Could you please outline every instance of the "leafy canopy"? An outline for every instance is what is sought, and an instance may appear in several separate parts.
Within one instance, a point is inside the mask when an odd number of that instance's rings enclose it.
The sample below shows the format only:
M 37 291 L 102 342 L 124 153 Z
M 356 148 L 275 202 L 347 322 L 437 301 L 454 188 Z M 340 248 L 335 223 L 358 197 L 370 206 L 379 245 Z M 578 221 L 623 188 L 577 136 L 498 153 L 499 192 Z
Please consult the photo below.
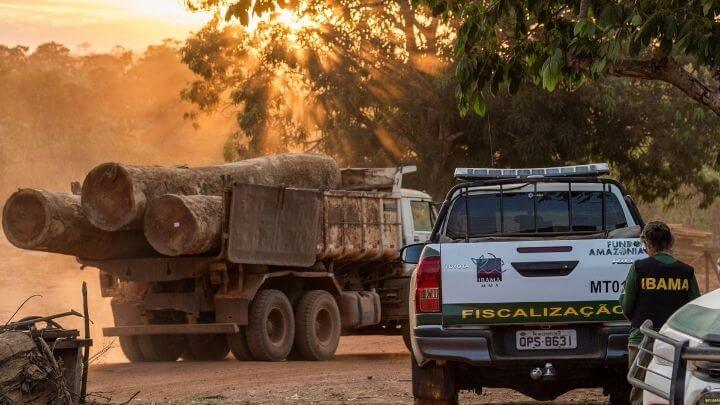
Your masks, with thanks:
M 720 60 L 720 2 L 712 0 L 523 0 L 417 0 L 431 8 L 434 14 L 450 20 L 460 21 L 455 48 L 457 63 L 458 94 L 462 110 L 467 111 L 470 106 L 482 106 L 486 87 L 495 94 L 504 85 L 514 94 L 526 83 L 538 84 L 551 92 L 561 83 L 572 89 L 586 80 L 608 75 L 663 81 L 671 84 L 714 112 L 720 115 L 720 96 L 716 76 Z
M 691 185 L 709 198 L 717 193 L 717 177 L 708 163 L 714 161 L 720 142 L 717 132 L 718 118 L 664 83 L 635 82 L 610 77 L 576 89 L 558 84 L 567 80 L 566 51 L 554 49 L 538 62 L 548 84 L 557 90 L 551 95 L 535 86 L 523 86 L 524 76 L 510 83 L 503 73 L 497 76 L 496 89 L 508 85 L 520 95 L 512 98 L 504 93 L 476 97 L 463 104 L 465 111 L 472 109 L 478 114 L 458 115 L 455 88 L 464 84 L 453 72 L 490 61 L 454 58 L 452 46 L 464 21 L 450 16 L 444 21 L 432 17 L 425 7 L 411 5 L 408 0 L 383 0 L 370 3 L 358 0 L 308 0 L 264 11 L 242 2 L 202 2 L 197 5 L 217 10 L 218 18 L 185 42 L 182 59 L 199 77 L 183 94 L 204 112 L 233 111 L 238 126 L 226 145 L 227 160 L 283 151 L 314 150 L 334 155 L 342 164 L 359 166 L 417 164 L 420 172 L 414 185 L 440 197 L 452 183 L 452 170 L 460 166 L 521 167 L 609 161 L 615 173 L 638 196 L 647 200 L 671 195 L 683 185 Z M 504 51 L 495 59 L 503 72 Z M 476 95 L 487 85 L 477 83 Z

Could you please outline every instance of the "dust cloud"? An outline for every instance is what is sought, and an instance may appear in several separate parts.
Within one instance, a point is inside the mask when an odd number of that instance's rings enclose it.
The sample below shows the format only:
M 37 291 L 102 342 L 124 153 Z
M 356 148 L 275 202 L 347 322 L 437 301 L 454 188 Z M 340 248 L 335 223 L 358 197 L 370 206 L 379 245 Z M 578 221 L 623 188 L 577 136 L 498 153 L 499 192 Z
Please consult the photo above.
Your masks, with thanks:
M 192 107 L 180 99 L 180 91 L 195 77 L 179 60 L 176 43 L 166 42 L 137 55 L 119 48 L 108 54 L 74 56 L 60 44 L 47 44 L 30 53 L 26 48 L 0 47 L 0 201 L 4 202 L 10 194 L 19 188 L 38 188 L 70 193 L 70 182 L 83 180 L 86 173 L 97 164 L 109 161 L 148 165 L 207 165 L 223 163 L 223 145 L 236 124 L 230 116 L 201 117 L 194 123 L 183 117 Z M 103 338 L 101 328 L 113 325 L 109 299 L 100 297 L 98 270 L 93 268 L 82 269 L 74 257 L 20 250 L 14 247 L 0 233 L 0 322 L 5 323 L 25 299 L 34 294 L 42 295 L 31 299 L 14 317 L 14 321 L 30 315 L 47 315 L 74 309 L 82 313 L 81 283 L 88 282 L 92 336 L 95 340 L 94 353 L 113 343 L 113 338 Z M 115 348 L 102 357 L 99 362 L 125 361 L 119 349 Z M 81 318 L 65 318 L 59 321 L 63 326 L 82 329 Z

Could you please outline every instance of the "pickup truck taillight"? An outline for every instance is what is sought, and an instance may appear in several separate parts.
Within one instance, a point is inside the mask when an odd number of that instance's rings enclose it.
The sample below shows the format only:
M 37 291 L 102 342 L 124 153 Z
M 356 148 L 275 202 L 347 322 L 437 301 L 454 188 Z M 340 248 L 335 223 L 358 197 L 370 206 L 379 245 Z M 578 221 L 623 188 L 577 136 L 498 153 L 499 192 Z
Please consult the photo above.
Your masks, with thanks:
M 441 261 L 439 256 L 433 257 L 425 257 L 418 265 L 416 271 L 416 295 L 415 299 L 416 307 L 416 312 L 421 313 L 440 312 L 440 306 L 441 296 L 440 291 L 441 269 Z

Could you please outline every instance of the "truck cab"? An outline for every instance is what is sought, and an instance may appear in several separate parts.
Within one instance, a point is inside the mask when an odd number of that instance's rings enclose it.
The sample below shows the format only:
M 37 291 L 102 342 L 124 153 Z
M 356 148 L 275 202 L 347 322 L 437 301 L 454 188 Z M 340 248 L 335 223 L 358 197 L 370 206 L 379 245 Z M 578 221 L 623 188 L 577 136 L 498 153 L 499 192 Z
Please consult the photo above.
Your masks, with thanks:
M 627 336 L 629 327 L 618 301 L 630 264 L 647 255 L 639 238 L 643 222 L 632 200 L 620 183 L 602 176 L 610 173 L 606 164 L 528 169 L 456 169 L 456 177 L 464 181 L 449 190 L 428 243 L 408 246 L 401 252 L 405 263 L 419 263 L 410 283 L 410 313 L 414 396 L 419 403 L 455 403 L 459 389 L 481 392 L 482 387 L 511 388 L 538 400 L 550 400 L 572 389 L 603 387 L 613 403 L 626 403 L 630 387 L 625 380 L 627 369 Z

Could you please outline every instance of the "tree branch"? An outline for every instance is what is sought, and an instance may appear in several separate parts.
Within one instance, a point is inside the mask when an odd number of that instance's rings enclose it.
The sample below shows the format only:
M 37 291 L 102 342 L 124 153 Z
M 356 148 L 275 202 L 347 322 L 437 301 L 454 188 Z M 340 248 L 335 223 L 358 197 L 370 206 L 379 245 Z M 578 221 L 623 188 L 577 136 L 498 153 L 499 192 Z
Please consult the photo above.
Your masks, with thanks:
M 417 51 L 417 47 L 414 29 L 415 25 L 417 24 L 410 0 L 402 0 L 399 2 L 401 11 L 400 13 L 403 18 L 403 29 L 405 36 L 405 44 L 407 52 L 413 57 Z
M 712 88 L 698 79 L 672 59 L 666 58 L 662 59 L 623 59 L 607 66 L 606 73 L 613 76 L 634 78 L 638 79 L 663 81 L 676 87 L 690 97 L 719 115 L 720 115 L 720 90 Z M 566 66 L 589 72 L 593 61 L 588 58 L 580 58 L 567 54 L 566 59 Z
M 578 19 L 583 19 L 587 18 L 588 10 L 590 4 L 590 0 L 581 0 L 580 5 Z

